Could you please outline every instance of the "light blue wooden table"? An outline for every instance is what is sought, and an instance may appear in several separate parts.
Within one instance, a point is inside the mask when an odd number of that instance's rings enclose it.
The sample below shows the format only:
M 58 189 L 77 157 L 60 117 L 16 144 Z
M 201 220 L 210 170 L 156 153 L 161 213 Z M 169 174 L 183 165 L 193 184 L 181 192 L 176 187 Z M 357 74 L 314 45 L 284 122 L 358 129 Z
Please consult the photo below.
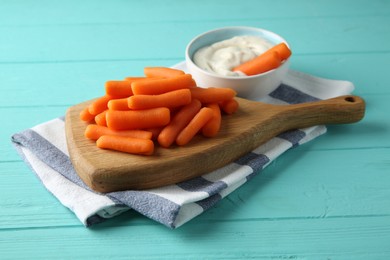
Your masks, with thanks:
M 56 259 L 130 259 L 216 259 L 390 259 L 390 89 L 388 80 L 390 73 L 390 1 L 349 1 L 341 0 L 307 1 L 283 1 L 277 0 L 253 1 L 156 1 L 72 1 L 11 1 L 1 0 L 0 5 L 0 113 L 1 117 L 0 138 L 0 259 Z M 328 133 L 309 143 L 282 155 L 259 175 L 206 212 L 178 229 L 172 230 L 132 211 L 90 229 L 84 227 L 74 215 L 57 201 L 42 185 L 13 149 L 10 140 L 12 134 L 64 114 L 68 107 L 101 94 L 101 87 L 106 80 L 121 78 L 129 74 L 141 74 L 144 66 L 170 66 L 184 60 L 184 47 L 195 36 L 207 30 L 230 25 L 254 26 L 272 30 L 284 36 L 293 48 L 292 68 L 321 77 L 353 81 L 356 87 L 355 94 L 363 97 L 367 103 L 366 117 L 358 124 L 328 127 Z

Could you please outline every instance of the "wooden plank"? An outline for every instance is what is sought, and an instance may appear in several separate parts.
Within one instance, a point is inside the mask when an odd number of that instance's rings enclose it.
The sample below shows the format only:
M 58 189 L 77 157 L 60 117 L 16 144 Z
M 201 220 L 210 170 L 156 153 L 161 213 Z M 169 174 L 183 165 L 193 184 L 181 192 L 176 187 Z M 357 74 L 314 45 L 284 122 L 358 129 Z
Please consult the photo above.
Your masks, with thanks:
M 230 195 L 205 214 L 198 217 L 199 221 L 215 221 L 244 220 L 252 218 L 268 220 L 274 220 L 296 218 L 319 218 L 364 217 L 390 215 L 390 190 L 387 182 L 382 181 L 388 177 L 387 165 L 390 152 L 388 148 L 380 149 L 366 149 L 326 150 L 308 151 L 302 146 L 284 154 L 248 183 Z
M 33 228 L 78 227 L 85 229 L 83 225 L 71 211 L 60 203 L 54 196 L 47 191 L 38 178 L 23 161 L 15 162 L 0 162 L 1 175 L 6 181 L 0 182 L 0 196 L 1 194 L 0 206 L 2 209 L 2 214 L 0 214 L 0 237 L 2 237 L 1 232 L 5 230 L 19 230 Z M 113 224 L 118 223 L 122 225 L 159 225 L 134 211 L 130 211 L 115 218 Z
M 286 27 L 286 20 L 276 20 L 262 21 L 258 19 L 243 21 L 235 20 L 223 21 L 211 21 L 207 23 L 198 22 L 178 23 L 174 22 L 160 23 L 147 23 L 134 26 L 125 23 L 115 24 L 83 24 L 76 26 L 61 26 L 57 25 L 38 27 L 0 27 L 0 34 L 8 36 L 0 38 L 0 61 L 4 63 L 27 62 L 50 62 L 91 61 L 142 59 L 154 59 L 158 58 L 165 59 L 179 58 L 184 56 L 185 47 L 193 37 L 199 34 L 212 29 L 238 23 L 242 25 L 262 27 L 282 35 L 290 44 L 294 54 L 342 53 L 371 52 L 389 52 L 388 44 L 390 32 L 390 26 L 376 26 L 380 24 L 390 24 L 390 16 L 370 16 L 368 17 L 321 17 L 309 22 L 305 19 L 294 19 L 288 22 L 290 26 Z M 167 35 L 177 35 L 181 37 L 167 37 Z M 27 43 L 24 39 L 29 39 Z
M 191 223 L 204 223 L 213 222 L 217 226 L 224 222 L 235 221 L 249 221 L 254 218 L 260 221 L 289 219 L 346 218 L 390 216 L 390 189 L 384 180 L 388 177 L 387 166 L 389 149 L 364 149 L 328 150 L 308 151 L 302 146 L 284 154 L 257 176 L 202 215 L 191 221 Z M 0 167 L 5 171 L 1 173 L 7 181 L 0 186 L 2 197 L 0 204 L 3 213 L 0 217 L 1 229 L 18 228 L 60 227 L 80 225 L 79 221 L 46 191 L 33 174 L 30 169 L 21 162 L 1 162 Z M 110 219 L 107 225 L 118 226 L 133 226 L 154 223 L 134 213 L 130 213 L 125 217 Z
M 0 107 L 29 106 L 70 106 L 100 96 L 104 94 L 104 84 L 107 80 L 120 79 L 130 75 L 142 75 L 144 66 L 172 66 L 184 60 L 184 58 L 172 60 L 168 59 L 134 60 L 124 61 L 90 62 L 54 63 L 0 64 L 0 76 L 2 95 L 0 95 Z M 379 53 L 361 54 L 357 54 L 293 55 L 291 68 L 320 77 L 332 79 L 348 80 L 354 83 L 356 89 L 354 93 L 373 100 L 368 102 L 373 104 L 378 103 L 373 95 L 389 94 L 390 90 L 387 85 L 387 69 L 390 65 L 390 53 Z M 367 73 L 372 67 L 376 67 L 376 73 Z M 381 60 L 381 66 L 377 66 L 379 60 Z M 386 103 L 378 106 L 384 106 Z
M 58 247 L 63 258 L 188 259 L 210 258 L 237 259 L 255 258 L 260 259 L 290 258 L 299 259 L 390 259 L 390 231 L 388 173 L 389 144 L 388 95 L 387 79 L 389 59 L 389 2 L 380 0 L 366 1 L 329 0 L 313 1 L 299 0 L 288 2 L 280 0 L 218 1 L 123 1 L 20 1 L 1 1 L 0 10 L 0 111 L 3 121 L 0 130 L 0 194 L 2 198 L 0 202 L 0 250 L 4 259 L 27 258 L 59 258 Z M 204 31 L 225 25 L 245 25 L 261 27 L 277 31 L 294 45 L 293 68 L 325 77 L 352 80 L 357 88 L 355 93 L 367 99 L 367 119 L 352 127 L 330 127 L 327 134 L 312 142 L 285 154 L 258 176 L 208 211 L 177 230 L 172 231 L 135 213 L 123 215 L 92 229 L 83 228 L 76 218 L 48 194 L 14 152 L 9 142 L 10 134 L 63 114 L 66 107 L 99 95 L 101 82 L 125 74 L 127 65 L 132 71 L 143 68 L 138 65 L 156 60 L 156 65 L 171 65 L 183 59 L 184 46 L 192 37 Z M 111 42 L 119 38 L 122 42 Z
M 390 236 L 390 219 L 387 215 L 382 217 L 364 218 L 309 219 L 311 218 L 260 221 L 255 219 L 244 221 L 230 221 L 218 223 L 212 222 L 195 223 L 174 231 L 158 226 L 149 226 L 139 225 L 126 228 L 108 226 L 91 229 L 86 229 L 77 227 L 59 228 L 46 228 L 15 230 L 2 230 L 0 238 L 0 248 L 5 259 L 22 258 L 33 256 L 37 258 L 84 258 L 94 259 L 98 258 L 155 259 L 197 259 L 201 258 L 246 259 L 250 258 L 259 259 L 291 258 L 298 259 L 308 258 L 313 259 L 347 258 L 360 259 L 374 258 L 385 259 L 390 256 L 389 244 Z M 52 249 L 61 247 L 61 252 Z
M 143 68 L 147 66 L 171 66 L 184 60 L 184 55 L 182 59 L 172 59 L 160 60 L 159 58 L 148 60 L 112 61 L 105 62 L 45 63 L 0 64 L 0 78 L 2 94 L 0 97 L 0 107 L 49 106 L 63 106 L 68 107 L 96 97 L 104 95 L 105 90 L 104 87 L 105 82 L 109 80 L 121 80 L 128 76 L 132 76 L 143 75 Z
M 367 2 L 363 0 L 354 1 L 352 9 L 350 1 L 331 0 L 310 2 L 303 0 L 297 0 L 286 8 L 286 3 L 282 0 L 264 0 L 260 2 L 256 0 L 248 0 L 243 3 L 231 0 L 221 2 L 204 0 L 196 1 L 184 1 L 179 4 L 175 2 L 150 0 L 144 0 L 143 2 L 125 1 L 98 2 L 90 0 L 80 2 L 76 1 L 55 2 L 48 0 L 41 0 L 39 4 L 29 1 L 10 1 L 2 2 L 0 26 L 50 26 L 54 24 L 61 25 L 99 24 L 116 23 L 154 23 L 164 21 L 196 21 L 209 22 L 215 20 L 248 20 L 259 19 L 263 20 L 278 19 L 282 20 L 299 18 L 312 19 L 325 16 L 332 17 L 342 16 L 355 17 L 384 15 L 389 14 L 389 6 L 387 2 L 378 0 Z M 30 12 L 20 12 L 25 8 Z M 148 7 L 146 11 L 144 6 Z
M 65 207 L 45 189 L 41 182 L 24 162 L 18 161 L 16 162 L 1 162 L 0 167 L 2 170 L 1 174 L 4 179 L 0 184 L 0 191 L 1 197 L 0 204 L 3 210 L 0 216 L 0 230 L 18 228 L 57 226 L 61 222 L 63 226 L 76 225 L 82 225 L 77 219 L 72 212 Z

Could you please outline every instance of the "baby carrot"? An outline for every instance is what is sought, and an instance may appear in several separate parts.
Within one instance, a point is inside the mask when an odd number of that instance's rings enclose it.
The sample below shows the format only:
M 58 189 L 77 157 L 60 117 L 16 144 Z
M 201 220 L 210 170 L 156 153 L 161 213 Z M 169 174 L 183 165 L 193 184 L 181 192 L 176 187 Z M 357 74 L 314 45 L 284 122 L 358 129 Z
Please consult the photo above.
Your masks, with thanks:
M 129 137 L 116 136 L 108 135 L 103 135 L 98 139 L 96 143 L 99 148 L 107 149 L 124 152 L 134 154 L 145 155 L 149 155 L 153 154 L 154 148 L 154 144 L 152 140 L 144 139 Z
M 192 88 L 190 89 L 191 93 L 193 99 L 197 99 L 203 103 L 217 103 L 234 98 L 236 96 L 236 92 L 232 89 L 228 88 L 203 88 L 195 87 L 197 88 Z
M 148 131 L 152 133 L 152 137 L 151 139 L 153 140 L 157 140 L 158 136 L 162 130 L 164 128 L 162 127 L 156 127 L 154 128 L 146 128 L 145 131 Z
M 96 115 L 102 112 L 108 108 L 107 105 L 107 104 L 111 98 L 111 97 L 106 95 L 97 99 L 92 103 L 90 104 L 88 110 L 89 108 L 89 113 L 93 115 Z
M 173 117 L 170 123 L 162 129 L 157 139 L 159 144 L 163 147 L 167 148 L 172 145 L 176 138 L 179 133 L 183 130 L 199 111 L 201 107 L 200 101 L 194 98 L 191 103 L 181 108 Z
M 80 118 L 82 121 L 89 122 L 93 121 L 95 116 L 93 115 L 89 112 L 89 108 L 87 107 L 81 111 L 80 114 Z
M 118 99 L 113 99 L 109 101 L 107 105 L 109 110 L 118 110 L 122 111 L 129 110 L 128 103 L 128 99 L 126 98 L 120 98 Z
M 189 104 L 191 101 L 191 93 L 189 89 L 180 89 L 178 90 L 172 91 L 157 95 L 135 95 L 128 98 L 128 108 L 136 110 L 143 109 L 147 109 L 159 107 L 166 107 L 171 108 L 178 107 Z
M 148 79 L 145 77 L 139 77 L 135 76 L 131 76 L 129 77 L 125 77 L 125 78 L 124 80 L 132 82 L 140 80 Z
M 288 46 L 284 43 L 279 43 L 257 57 L 234 68 L 233 67 L 233 71 L 240 71 L 247 75 L 254 75 L 262 73 L 276 68 L 280 66 L 281 62 L 289 58 L 292 53 Z M 273 54 L 276 53 L 277 55 Z
M 211 120 L 210 120 L 203 126 L 202 131 L 203 136 L 208 137 L 213 137 L 217 135 L 220 129 L 221 123 L 221 113 L 219 105 L 217 103 L 207 104 L 207 107 L 213 110 L 213 116 Z
M 103 126 L 107 126 L 106 118 L 106 114 L 107 110 L 104 111 L 95 116 L 95 121 L 97 125 Z
M 163 107 L 165 108 L 155 108 L 143 110 L 137 110 L 121 111 L 109 110 L 106 115 L 107 126 L 111 129 L 116 130 L 122 130 L 141 129 L 158 127 L 167 125 L 170 120 L 170 109 Z
M 195 116 L 190 122 L 179 134 L 176 139 L 176 143 L 181 146 L 186 144 L 190 142 L 194 136 L 198 133 L 207 122 L 212 119 L 214 114 L 212 109 L 207 107 L 203 107 Z
M 133 94 L 132 92 L 131 85 L 131 81 L 124 80 L 122 81 L 108 81 L 105 83 L 105 87 L 106 93 L 107 95 L 117 99 L 119 98 L 123 98 L 131 96 Z
M 145 67 L 144 69 L 144 73 L 146 76 L 147 77 L 156 77 L 169 78 L 185 74 L 184 71 L 176 69 L 164 67 Z
M 221 110 L 227 114 L 232 114 L 236 112 L 238 110 L 239 104 L 236 99 L 231 99 L 219 103 Z
M 274 51 L 278 53 L 282 61 L 288 59 L 291 55 L 292 53 L 288 46 L 284 43 L 280 43 L 267 50 L 268 51 Z
M 278 53 L 274 51 L 267 50 L 267 51 L 251 60 L 248 61 L 234 68 L 233 67 L 233 71 L 240 71 L 244 73 L 245 75 L 250 76 L 255 75 L 269 71 L 276 68 L 280 66 L 281 62 L 281 59 Z
M 143 130 L 134 130 L 116 131 L 108 128 L 108 127 L 96 125 L 94 124 L 89 124 L 85 130 L 84 134 L 88 139 L 95 140 L 99 139 L 101 136 L 106 135 L 111 135 L 129 137 L 144 139 L 151 139 L 152 137 L 152 132 Z
M 142 80 L 136 81 L 132 83 L 132 90 L 135 96 L 136 95 L 142 94 L 147 95 L 154 95 L 161 94 L 172 91 L 180 89 L 191 88 L 196 86 L 195 82 L 190 74 L 180 75 L 175 77 L 159 79 Z

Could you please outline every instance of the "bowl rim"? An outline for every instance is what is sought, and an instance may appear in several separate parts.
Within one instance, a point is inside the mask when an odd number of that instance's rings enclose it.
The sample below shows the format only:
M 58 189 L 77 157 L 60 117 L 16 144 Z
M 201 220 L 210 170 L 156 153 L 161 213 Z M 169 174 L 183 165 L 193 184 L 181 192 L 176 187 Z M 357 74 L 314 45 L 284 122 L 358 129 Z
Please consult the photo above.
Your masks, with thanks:
M 187 62 L 191 62 L 194 67 L 202 72 L 208 76 L 224 79 L 235 80 L 251 79 L 264 76 L 265 75 L 270 74 L 277 70 L 287 63 L 290 57 L 282 63 L 279 67 L 266 72 L 250 76 L 224 76 L 209 72 L 201 68 L 197 65 L 195 63 L 190 56 L 189 51 L 191 46 L 197 41 L 206 35 L 218 32 L 224 30 L 242 30 L 253 31 L 264 32 L 268 34 L 272 35 L 279 39 L 283 42 L 290 48 L 289 43 L 281 36 L 272 31 L 265 29 L 256 27 L 244 26 L 228 26 L 226 27 L 221 27 L 210 30 L 197 35 L 187 44 L 185 51 L 185 57 Z

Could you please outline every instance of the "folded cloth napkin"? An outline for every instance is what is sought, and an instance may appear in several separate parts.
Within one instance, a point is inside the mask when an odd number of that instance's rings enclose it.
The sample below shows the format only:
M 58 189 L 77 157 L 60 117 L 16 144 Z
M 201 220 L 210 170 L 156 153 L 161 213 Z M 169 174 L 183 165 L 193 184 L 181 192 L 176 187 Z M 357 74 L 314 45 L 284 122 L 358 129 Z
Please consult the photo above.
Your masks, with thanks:
M 86 227 L 118 215 L 128 210 L 133 209 L 150 218 L 171 228 L 176 228 L 202 213 L 252 178 L 284 152 L 289 149 L 305 143 L 326 132 L 326 126 L 316 126 L 303 129 L 289 131 L 281 134 L 234 162 L 207 174 L 184 182 L 159 188 L 139 191 L 130 190 L 103 194 L 92 191 L 89 187 L 84 184 L 75 171 L 69 158 L 64 128 L 64 118 L 60 117 L 15 134 L 11 138 L 20 155 L 36 174 L 43 184 L 61 203 L 72 211 Z M 337 96 L 351 93 L 354 88 L 352 82 L 323 79 L 290 70 L 282 84 L 274 91 L 259 101 L 276 104 L 292 104 L 331 98 Z M 180 63 L 173 67 L 186 70 L 185 63 Z

